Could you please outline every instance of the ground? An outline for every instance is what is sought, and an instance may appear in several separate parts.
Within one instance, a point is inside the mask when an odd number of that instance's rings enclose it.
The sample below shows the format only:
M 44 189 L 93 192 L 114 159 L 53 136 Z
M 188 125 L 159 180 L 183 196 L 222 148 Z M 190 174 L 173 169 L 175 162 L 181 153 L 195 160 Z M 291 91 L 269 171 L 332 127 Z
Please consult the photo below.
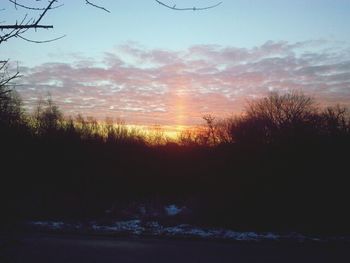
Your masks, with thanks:
M 120 238 L 72 235 L 42 234 L 17 234 L 10 236 L 0 236 L 0 263 L 65 263 L 78 262 L 91 263 L 96 262 L 100 263 L 119 262 L 163 262 L 200 263 L 212 262 L 225 263 L 225 262 L 248 263 L 252 262 L 285 263 L 295 262 L 300 263 L 308 262 L 326 263 L 350 262 L 350 244 L 311 243 L 289 242 L 282 243 L 274 242 L 228 242 L 169 239 L 127 238 Z

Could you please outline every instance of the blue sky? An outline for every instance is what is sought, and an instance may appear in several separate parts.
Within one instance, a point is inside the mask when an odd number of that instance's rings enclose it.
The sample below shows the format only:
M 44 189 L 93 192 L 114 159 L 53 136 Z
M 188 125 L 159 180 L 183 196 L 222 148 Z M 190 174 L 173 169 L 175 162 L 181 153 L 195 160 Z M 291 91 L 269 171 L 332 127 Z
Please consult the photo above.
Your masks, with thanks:
M 184 49 L 195 44 L 215 44 L 242 47 L 250 47 L 259 46 L 269 40 L 294 42 L 324 39 L 335 41 L 345 41 L 350 42 L 350 7 L 350 0 L 236 0 L 224 1 L 221 6 L 211 10 L 199 12 L 175 12 L 162 7 L 152 0 L 138 0 L 96 1 L 111 9 L 111 14 L 89 7 L 80 0 L 64 1 L 64 7 L 54 10 L 46 16 L 42 23 L 54 24 L 55 30 L 28 33 L 27 36 L 36 39 L 48 39 L 67 34 L 66 38 L 54 43 L 42 45 L 35 45 L 18 40 L 12 40 L 2 48 L 1 53 L 8 57 L 30 64 L 49 61 L 52 54 L 71 53 L 81 52 L 91 56 L 95 56 L 112 49 L 116 45 L 128 41 L 135 41 L 147 47 L 156 48 Z M 168 4 L 177 3 L 177 6 L 204 6 L 216 3 L 215 0 L 194 1 L 182 0 L 166 0 Z M 15 17 L 21 18 L 20 11 L 13 9 L 13 4 L 5 2 L 6 11 L 3 15 L 5 20 L 9 22 Z
M 64 6 L 48 13 L 42 23 L 54 25 L 54 30 L 29 32 L 25 36 L 30 39 L 43 40 L 66 35 L 64 39 L 46 44 L 33 44 L 15 38 L 0 47 L 1 58 L 8 58 L 19 63 L 25 76 L 20 91 L 26 101 L 36 98 L 49 90 L 68 114 L 80 113 L 98 116 L 116 114 L 138 123 L 145 122 L 188 124 L 198 122 L 203 113 L 212 112 L 218 114 L 222 113 L 239 112 L 247 98 L 263 95 L 270 90 L 285 90 L 284 82 L 329 103 L 346 103 L 350 97 L 350 79 L 347 67 L 350 60 L 349 50 L 350 36 L 350 0 L 224 0 L 219 7 L 207 11 L 185 12 L 169 10 L 150 0 L 134 0 L 94 1 L 110 9 L 110 14 L 83 4 L 83 0 L 63 1 Z M 6 1 L 1 2 L 6 10 L 1 12 L 1 20 L 10 23 L 16 18 L 20 19 L 24 12 Z M 166 0 L 165 3 L 179 7 L 205 6 L 215 4 L 216 0 Z M 146 86 L 153 92 L 162 94 L 154 104 L 143 107 L 150 98 L 141 96 Z M 94 97 L 101 102 L 93 104 L 91 109 L 76 106 L 85 98 L 92 102 Z M 60 76 L 43 78 L 37 71 L 53 75 L 58 72 L 67 75 L 63 81 Z M 114 100 L 112 106 L 109 102 L 112 95 L 126 97 L 131 101 Z M 94 68 L 95 79 L 78 75 Z M 328 80 L 323 80 L 325 74 L 334 74 L 332 81 Z M 191 94 L 203 94 L 194 101 L 190 101 Z M 76 75 L 67 74 L 62 65 L 68 70 L 77 70 Z M 171 81 L 166 73 L 169 68 L 173 69 Z M 279 72 L 276 63 L 285 68 L 285 72 Z M 125 74 L 119 79 L 115 77 L 121 70 Z M 133 82 L 121 80 L 127 74 Z M 110 74 L 101 73 L 101 69 L 110 70 Z M 323 67 L 315 72 L 317 66 L 327 67 L 327 73 Z M 81 97 L 87 89 L 88 97 Z M 123 110 L 108 112 L 110 108 Z M 89 90 L 94 84 L 96 91 Z M 187 87 L 185 97 L 183 85 Z M 112 66 L 118 62 L 119 68 Z M 317 85 L 322 92 L 317 92 Z M 135 82 L 142 77 L 142 81 Z

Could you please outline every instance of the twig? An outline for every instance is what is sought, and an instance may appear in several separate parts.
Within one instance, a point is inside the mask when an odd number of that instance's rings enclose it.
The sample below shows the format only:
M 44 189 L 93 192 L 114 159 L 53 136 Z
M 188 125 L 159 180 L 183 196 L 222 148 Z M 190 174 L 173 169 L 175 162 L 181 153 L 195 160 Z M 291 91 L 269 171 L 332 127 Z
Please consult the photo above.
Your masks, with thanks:
M 16 8 L 18 6 L 23 8 L 31 10 L 35 10 L 40 11 L 40 10 L 44 10 L 47 8 L 37 8 L 26 6 L 22 4 L 17 3 L 17 1 L 11 0 L 8 1 L 14 4 L 15 4 Z M 61 4 L 61 5 L 53 7 L 48 8 L 50 9 L 55 9 L 60 7 L 64 5 L 65 4 Z
M 101 6 L 95 4 L 87 0 L 85 0 L 86 4 L 89 5 L 93 6 L 94 7 L 105 11 L 109 13 L 111 13 L 109 10 Z
M 0 86 L 4 86 L 3 87 L 7 85 L 10 81 L 19 77 L 20 77 L 18 70 L 15 74 L 8 78 L 0 82 Z
M 201 7 L 197 8 L 199 7 L 185 8 L 177 8 L 176 5 L 172 6 L 166 4 L 160 1 L 156 0 L 154 0 L 158 3 L 163 6 L 173 10 L 180 11 L 187 11 L 191 10 L 194 11 L 198 11 L 210 9 L 214 8 L 222 4 L 222 2 L 220 2 L 214 5 L 205 7 Z
M 56 41 L 65 37 L 67 36 L 65 35 L 61 36 L 57 38 L 48 40 L 41 41 L 33 40 L 26 38 L 20 35 L 16 36 L 26 41 L 33 43 L 47 43 L 51 42 Z

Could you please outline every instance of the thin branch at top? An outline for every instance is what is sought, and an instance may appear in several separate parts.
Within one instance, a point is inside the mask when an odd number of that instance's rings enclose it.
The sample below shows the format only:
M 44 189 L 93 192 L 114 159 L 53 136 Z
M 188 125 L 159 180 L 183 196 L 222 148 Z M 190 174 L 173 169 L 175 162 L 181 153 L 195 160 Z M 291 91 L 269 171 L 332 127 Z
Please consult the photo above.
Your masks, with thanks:
M 85 0 L 86 4 L 89 5 L 90 5 L 96 8 L 100 9 L 109 13 L 111 12 L 107 9 L 101 6 L 95 4 L 87 0 Z
M 222 2 L 220 2 L 214 5 L 205 7 L 200 7 L 184 8 L 177 8 L 176 5 L 172 6 L 166 4 L 160 1 L 156 0 L 154 0 L 160 4 L 160 5 L 164 5 L 163 6 L 173 10 L 180 11 L 189 11 L 187 10 L 198 11 L 205 10 L 214 8 L 222 4 Z
M 52 39 L 46 40 L 32 40 L 24 37 L 20 35 L 16 36 L 28 42 L 35 43 L 39 43 L 37 44 L 43 43 L 47 43 L 51 42 L 56 41 L 65 37 L 67 36 L 65 35 Z
M 30 7 L 22 4 L 16 3 L 18 2 L 14 0 L 10 0 L 8 1 L 12 3 L 16 6 L 22 7 L 22 8 L 30 10 L 34 10 L 38 11 L 40 10 L 44 10 L 47 8 L 38 8 Z M 64 5 L 62 3 L 61 5 L 49 8 L 51 9 L 55 9 L 60 7 Z

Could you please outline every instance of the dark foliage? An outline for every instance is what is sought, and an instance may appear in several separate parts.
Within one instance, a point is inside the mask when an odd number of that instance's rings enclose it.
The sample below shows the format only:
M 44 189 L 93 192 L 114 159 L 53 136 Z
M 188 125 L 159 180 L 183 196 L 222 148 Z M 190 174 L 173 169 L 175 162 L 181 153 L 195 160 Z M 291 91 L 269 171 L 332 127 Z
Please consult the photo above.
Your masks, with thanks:
M 350 137 L 349 116 L 345 108 L 337 107 L 318 110 L 311 99 L 301 94 L 271 95 L 266 98 L 252 102 L 241 117 L 219 120 L 206 115 L 207 128 L 190 133 L 182 134 L 178 144 L 149 145 L 136 133 L 131 133 L 122 125 L 107 125 L 106 136 L 102 136 L 96 121 L 79 117 L 75 120 L 64 120 L 59 110 L 51 100 L 39 106 L 33 118 L 25 118 L 18 100 L 9 92 L 6 99 L 1 99 L 0 141 L 1 153 L 1 220 L 11 221 L 37 219 L 89 219 L 106 217 L 105 211 L 113 207 L 118 210 L 133 202 L 182 203 L 194 212 L 188 220 L 197 224 L 223 226 L 244 230 L 298 231 L 324 233 L 350 233 L 347 205 L 350 199 L 348 168 Z

